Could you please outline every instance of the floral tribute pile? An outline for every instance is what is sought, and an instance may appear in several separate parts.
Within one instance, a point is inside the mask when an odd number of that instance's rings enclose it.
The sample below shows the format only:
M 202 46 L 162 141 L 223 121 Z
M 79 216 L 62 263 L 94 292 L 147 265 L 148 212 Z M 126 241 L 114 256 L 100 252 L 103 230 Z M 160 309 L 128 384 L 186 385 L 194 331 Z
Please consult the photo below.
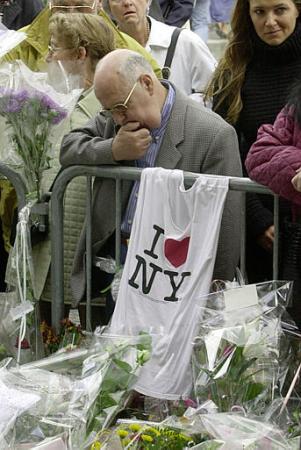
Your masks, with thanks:
M 300 448 L 301 425 L 299 375 L 301 371 L 300 352 L 300 337 L 292 322 L 285 316 L 285 305 L 291 289 L 290 283 L 274 281 L 211 294 L 204 299 L 198 331 L 193 346 L 192 364 L 194 377 L 190 398 L 182 398 L 175 401 L 150 398 L 137 393 L 133 389 L 142 366 L 150 360 L 152 336 L 146 332 L 136 336 L 119 336 L 110 334 L 108 329 L 98 329 L 92 334 L 86 333 L 67 319 L 58 335 L 43 322 L 41 329 L 48 356 L 37 361 L 18 365 L 12 359 L 3 358 L 0 368 L 0 401 L 8 407 L 0 409 L 0 449 L 89 450 L 176 450 L 199 449 L 296 450 Z M 236 299 L 248 298 L 248 306 L 237 307 Z M 25 351 L 27 346 L 23 343 L 20 348 Z

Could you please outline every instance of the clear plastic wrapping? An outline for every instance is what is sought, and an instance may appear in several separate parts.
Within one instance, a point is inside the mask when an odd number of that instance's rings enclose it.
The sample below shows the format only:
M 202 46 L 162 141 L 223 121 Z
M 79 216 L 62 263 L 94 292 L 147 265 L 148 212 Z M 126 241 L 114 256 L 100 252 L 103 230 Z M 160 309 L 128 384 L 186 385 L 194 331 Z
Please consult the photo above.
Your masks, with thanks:
M 132 419 L 121 419 L 117 421 L 117 425 L 109 430 L 105 430 L 98 434 L 90 450 L 102 449 L 107 450 L 117 449 L 146 450 L 170 450 L 205 449 L 241 450 L 245 449 L 254 450 L 270 449 L 275 450 L 285 449 L 289 450 L 298 449 L 299 438 L 293 440 L 286 438 L 285 434 L 273 424 L 258 417 L 248 417 L 241 414 L 227 413 L 218 413 L 200 414 L 196 413 L 189 418 L 178 418 L 171 416 L 159 423 Z
M 26 39 L 26 33 L 19 31 L 10 30 L 5 27 L 3 23 L 0 23 L 0 58 L 1 58 L 7 53 L 15 47 Z
M 50 167 L 50 162 L 54 146 L 61 138 L 64 132 L 63 121 L 73 109 L 80 94 L 81 89 L 74 89 L 66 93 L 57 92 L 49 82 L 47 74 L 33 72 L 20 61 L 3 64 L 0 69 L 0 125 L 2 145 L 1 161 L 21 172 L 25 179 L 30 197 L 40 199 L 42 175 L 44 170 Z M 61 76 L 66 77 L 66 74 L 61 72 Z
M 126 402 L 139 369 L 148 360 L 150 349 L 150 339 L 148 335 L 134 336 L 130 337 L 102 335 L 96 337 L 94 342 L 89 349 L 61 352 L 39 361 L 21 366 L 0 371 L 0 380 L 7 389 L 13 389 L 19 392 L 20 397 L 26 394 L 35 394 L 40 399 L 25 412 L 20 411 L 14 419 L 14 426 L 10 428 L 2 438 L 11 445 L 17 446 L 23 444 L 37 445 L 47 439 L 56 437 L 61 434 L 68 433 L 69 448 L 78 450 L 84 447 L 94 440 L 96 433 L 108 426 Z
M 227 412 L 237 407 L 260 414 L 272 400 L 276 396 L 280 394 L 288 368 L 288 360 L 290 353 L 285 345 L 285 341 L 281 326 L 281 318 L 290 290 L 290 283 L 276 281 L 254 285 L 251 289 L 247 286 L 233 290 L 235 308 L 229 307 L 232 301 L 232 291 L 221 291 L 208 296 L 206 307 L 201 310 L 202 320 L 200 324 L 198 336 L 194 341 L 193 366 L 195 395 L 200 404 L 209 398 L 216 404 L 220 412 Z M 250 300 L 251 304 L 245 308 L 244 304 Z M 241 302 L 237 306 L 237 299 Z
M 8 314 L 0 316 L 0 342 L 7 348 L 7 355 L 15 357 L 18 363 L 22 364 L 29 361 L 38 359 L 43 356 L 43 348 L 42 339 L 39 328 L 39 314 L 38 305 L 35 301 L 32 288 L 34 275 L 32 264 L 32 250 L 31 245 L 29 220 L 31 204 L 29 204 L 19 212 L 19 220 L 17 226 L 14 246 L 11 252 L 7 270 L 7 278 L 14 287 L 11 292 L 2 296 L 3 307 Z M 8 303 L 7 298 L 12 298 L 14 303 Z

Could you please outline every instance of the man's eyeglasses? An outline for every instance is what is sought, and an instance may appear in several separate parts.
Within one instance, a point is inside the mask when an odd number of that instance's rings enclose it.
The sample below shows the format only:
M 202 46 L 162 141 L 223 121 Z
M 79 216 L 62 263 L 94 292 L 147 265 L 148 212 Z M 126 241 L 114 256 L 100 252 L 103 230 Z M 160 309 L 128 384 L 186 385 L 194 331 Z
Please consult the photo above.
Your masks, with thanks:
M 127 97 L 123 103 L 119 103 L 115 104 L 112 108 L 108 109 L 101 109 L 101 111 L 100 112 L 108 118 L 112 118 L 113 114 L 125 115 L 128 109 L 128 106 L 127 106 L 134 91 L 139 82 L 139 80 L 137 80 L 134 84 Z
M 57 9 L 62 10 L 66 10 L 66 12 L 70 10 L 78 9 L 79 11 L 83 12 L 88 9 L 88 10 L 93 11 L 95 10 L 96 2 L 96 0 L 94 0 L 92 5 L 72 5 L 74 6 L 69 5 L 65 5 L 53 4 L 53 1 L 49 0 L 49 9 L 52 10 Z

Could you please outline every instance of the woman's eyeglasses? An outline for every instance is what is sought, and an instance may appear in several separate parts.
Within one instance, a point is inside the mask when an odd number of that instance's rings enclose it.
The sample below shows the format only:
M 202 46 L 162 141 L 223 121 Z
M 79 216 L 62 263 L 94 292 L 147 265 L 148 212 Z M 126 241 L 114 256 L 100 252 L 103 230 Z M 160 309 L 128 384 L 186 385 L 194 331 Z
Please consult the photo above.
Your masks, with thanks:
M 61 47 L 56 47 L 50 44 L 48 46 L 48 52 L 52 54 L 53 54 L 60 51 L 65 50 L 66 50 L 65 48 Z

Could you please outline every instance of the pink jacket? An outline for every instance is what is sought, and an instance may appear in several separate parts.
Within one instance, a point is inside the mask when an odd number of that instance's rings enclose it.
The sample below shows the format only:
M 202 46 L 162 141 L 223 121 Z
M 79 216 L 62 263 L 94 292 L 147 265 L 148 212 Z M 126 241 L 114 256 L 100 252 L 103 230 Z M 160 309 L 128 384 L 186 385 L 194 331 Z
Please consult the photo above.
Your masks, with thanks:
M 301 193 L 295 190 L 291 182 L 296 172 L 301 166 L 301 129 L 297 122 L 295 121 L 292 108 L 284 107 L 278 115 L 273 125 L 263 125 L 259 128 L 256 142 L 251 146 L 245 162 L 246 168 L 251 179 L 257 182 L 267 186 L 274 192 L 296 204 L 301 205 Z

